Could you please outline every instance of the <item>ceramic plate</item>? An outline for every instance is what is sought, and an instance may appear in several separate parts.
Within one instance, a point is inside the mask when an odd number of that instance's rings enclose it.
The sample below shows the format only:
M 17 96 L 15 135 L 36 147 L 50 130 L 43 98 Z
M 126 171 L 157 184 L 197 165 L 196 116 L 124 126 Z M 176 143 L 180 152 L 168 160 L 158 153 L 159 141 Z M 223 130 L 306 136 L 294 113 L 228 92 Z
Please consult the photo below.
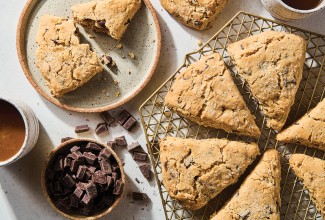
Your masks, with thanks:
M 161 42 L 161 37 L 159 25 L 154 9 L 148 0 L 144 0 L 141 7 L 129 25 L 120 43 L 123 45 L 122 50 L 114 47 L 119 43 L 109 36 L 105 34 L 93 32 L 89 29 L 78 26 L 81 42 L 90 44 L 92 49 L 96 52 L 98 57 L 104 54 L 109 54 L 117 64 L 117 68 L 111 70 L 105 67 L 104 71 L 99 73 L 88 82 L 74 91 L 66 94 L 60 99 L 53 97 L 46 84 L 46 82 L 35 64 L 36 36 L 41 15 L 48 14 L 61 17 L 72 17 L 71 6 L 85 2 L 88 0 L 67 0 L 63 1 L 53 0 L 29 0 L 26 5 L 21 15 L 17 30 L 17 48 L 18 56 L 24 72 L 29 81 L 40 94 L 53 103 L 63 108 L 74 111 L 83 112 L 99 112 L 115 108 L 127 102 L 140 92 L 143 87 L 147 84 L 155 69 L 159 58 Z M 129 53 L 135 54 L 136 58 L 132 59 L 129 55 Z

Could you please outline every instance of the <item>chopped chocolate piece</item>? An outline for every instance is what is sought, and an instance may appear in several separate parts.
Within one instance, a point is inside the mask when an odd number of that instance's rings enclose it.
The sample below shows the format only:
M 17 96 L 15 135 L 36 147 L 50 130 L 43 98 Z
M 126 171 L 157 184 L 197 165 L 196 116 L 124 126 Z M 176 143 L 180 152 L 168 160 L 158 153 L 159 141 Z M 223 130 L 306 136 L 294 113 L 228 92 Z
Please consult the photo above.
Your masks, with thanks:
M 81 202 L 83 204 L 86 206 L 91 206 L 92 200 L 92 198 L 87 194 L 85 194 L 82 199 Z
M 76 151 L 72 153 L 71 156 L 74 160 L 83 161 L 84 159 L 83 155 L 80 151 Z M 69 156 L 70 158 L 70 153 Z
M 77 160 L 72 160 L 71 164 L 70 169 L 72 172 L 77 172 L 79 166 L 82 165 L 82 162 Z
M 97 196 L 97 191 L 96 186 L 92 183 L 90 183 L 86 185 L 85 188 L 87 194 L 90 200 L 91 199 L 92 199 Z
M 92 177 L 92 181 L 96 183 L 102 184 L 103 185 L 107 183 L 107 179 L 105 173 L 101 172 L 96 172 Z
M 133 159 L 137 161 L 146 161 L 147 157 L 147 154 L 145 153 L 138 152 L 134 152 L 133 155 Z
M 117 137 L 113 140 L 116 142 L 116 145 L 121 146 L 127 146 L 127 142 L 125 138 L 125 136 L 120 136 L 122 137 Z
M 55 181 L 57 182 L 54 182 L 54 187 L 53 187 L 55 192 L 59 192 L 59 193 L 63 191 L 63 188 L 60 182 L 59 181 Z
M 70 207 L 78 208 L 79 206 L 80 199 L 79 199 L 75 196 L 73 195 L 75 194 L 71 194 L 70 197 Z
M 55 176 L 55 172 L 53 170 L 49 169 L 46 171 L 46 176 L 49 180 L 53 180 Z
M 148 198 L 147 194 L 138 192 L 133 192 L 133 200 L 137 201 L 140 200 L 147 200 Z
M 96 167 L 92 166 L 89 166 L 87 167 L 88 169 L 91 173 L 92 174 L 96 171 Z
M 112 170 L 113 172 L 117 172 L 121 170 L 120 169 L 118 165 L 117 164 L 113 164 L 112 166 Z
M 67 175 L 63 178 L 63 181 L 68 188 L 72 188 L 76 183 L 73 179 L 69 174 L 65 174 Z
M 130 113 L 125 110 L 123 110 L 119 115 L 117 118 L 118 123 L 123 126 L 123 125 L 129 118 L 130 117 L 131 117 Z
M 84 132 L 89 131 L 89 129 L 88 125 L 79 125 L 81 126 L 76 126 L 75 131 L 75 133 L 80 133 Z
M 114 185 L 114 180 L 111 176 L 107 176 L 107 186 L 109 187 Z
M 109 160 L 109 158 L 110 158 L 112 154 L 111 153 L 108 149 L 104 148 L 99 154 L 98 158 L 101 159 Z
M 85 185 L 88 183 L 79 182 L 77 184 L 76 182 L 76 187 L 81 189 L 84 190 L 85 190 Z
M 55 164 L 54 167 L 54 171 L 59 172 L 64 170 L 64 162 L 62 158 L 60 159 L 58 159 Z
M 112 168 L 110 162 L 109 164 L 106 160 L 102 160 L 99 162 L 101 170 L 102 171 L 106 174 L 110 174 L 112 172 Z
M 89 142 L 86 146 L 85 148 L 89 150 L 101 151 L 102 147 L 101 147 L 95 143 Z
M 85 174 L 87 170 L 87 167 L 85 166 L 79 166 L 78 169 L 76 176 L 79 180 L 82 180 L 83 179 Z
M 84 192 L 83 192 L 82 188 L 78 187 L 74 190 L 73 194 L 76 198 L 81 199 Z
M 96 155 L 90 152 L 84 152 L 83 154 L 85 159 L 88 164 L 93 165 L 95 162 L 97 158 Z
M 65 142 L 74 138 L 70 137 L 63 137 L 65 138 L 61 138 L 61 143 Z
M 107 145 L 112 148 L 116 147 L 116 142 L 114 141 L 108 141 Z
M 133 142 L 133 143 L 127 146 L 127 148 L 129 152 L 133 152 L 133 151 L 142 149 L 141 145 L 137 142 Z
M 151 170 L 150 171 L 151 166 L 148 164 L 144 164 L 140 166 L 139 165 L 140 170 L 144 176 L 148 179 L 150 178 Z
M 100 115 L 104 121 L 108 124 L 109 127 L 115 120 L 108 111 L 105 112 L 101 113 Z
M 104 132 L 108 131 L 107 123 L 100 123 L 96 126 L 95 133 L 98 135 Z
M 137 123 L 136 119 L 135 118 L 131 116 L 123 125 L 123 126 L 126 130 L 130 131 L 134 128 Z
M 71 153 L 75 152 L 80 150 L 80 147 L 78 146 L 73 146 L 70 150 Z
M 115 184 L 115 187 L 113 193 L 115 195 L 120 195 L 122 193 L 124 184 L 122 181 L 123 180 L 117 180 Z
M 64 168 L 66 168 L 70 167 L 71 163 L 71 159 L 67 158 L 64 158 Z

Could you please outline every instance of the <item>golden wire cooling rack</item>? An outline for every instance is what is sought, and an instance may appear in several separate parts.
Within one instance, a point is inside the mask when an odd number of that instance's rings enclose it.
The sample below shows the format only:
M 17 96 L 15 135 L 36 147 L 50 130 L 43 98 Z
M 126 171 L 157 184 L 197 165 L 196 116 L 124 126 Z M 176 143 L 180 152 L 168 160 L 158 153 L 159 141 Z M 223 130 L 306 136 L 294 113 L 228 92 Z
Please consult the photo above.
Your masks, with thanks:
M 273 30 L 293 33 L 302 36 L 307 42 L 307 51 L 302 80 L 299 87 L 295 100 L 285 126 L 286 127 L 298 119 L 317 104 L 324 97 L 325 91 L 325 36 L 314 33 L 244 12 L 240 12 L 232 19 L 206 43 L 198 50 L 186 55 L 183 64 L 139 109 L 143 127 L 145 131 L 148 147 L 165 213 L 167 219 L 209 219 L 211 214 L 219 210 L 226 201 L 230 198 L 232 193 L 237 189 L 244 177 L 235 185 L 227 188 L 223 192 L 201 209 L 197 211 L 186 210 L 168 195 L 162 181 L 158 141 L 166 136 L 174 136 L 186 138 L 195 138 L 199 139 L 217 137 L 225 137 L 232 140 L 257 141 L 262 153 L 267 148 L 276 148 L 282 154 L 281 207 L 281 219 L 287 220 L 302 219 L 322 219 L 310 199 L 308 192 L 294 174 L 288 165 L 288 156 L 293 153 L 303 153 L 324 159 L 324 152 L 303 146 L 293 144 L 285 145 L 277 142 L 275 138 L 276 132 L 265 127 L 265 119 L 259 110 L 256 102 L 251 98 L 246 86 L 239 78 L 226 50 L 228 44 L 265 31 Z M 226 133 L 220 130 L 205 128 L 194 123 L 169 111 L 163 103 L 165 95 L 170 88 L 176 76 L 190 64 L 213 51 L 220 52 L 226 64 L 231 71 L 234 79 L 248 106 L 255 116 L 257 125 L 261 128 L 262 134 L 258 140 Z

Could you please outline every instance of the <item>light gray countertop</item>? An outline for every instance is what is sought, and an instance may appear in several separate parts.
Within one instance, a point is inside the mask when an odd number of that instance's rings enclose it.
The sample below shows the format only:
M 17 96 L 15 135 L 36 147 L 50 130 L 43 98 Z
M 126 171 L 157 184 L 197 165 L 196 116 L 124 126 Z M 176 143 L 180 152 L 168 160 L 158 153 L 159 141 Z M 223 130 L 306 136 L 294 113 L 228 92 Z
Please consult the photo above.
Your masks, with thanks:
M 1 19 L 0 28 L 1 32 L 0 37 L 0 96 L 14 98 L 24 101 L 33 109 L 40 121 L 40 134 L 38 142 L 34 149 L 25 157 L 13 165 L 0 168 L 0 183 L 5 193 L 0 193 L 0 204 L 6 204 L 0 206 L 0 214 L 5 212 L 6 207 L 11 206 L 14 214 L 18 219 L 63 219 L 60 215 L 53 211 L 46 201 L 41 189 L 40 174 L 46 157 L 50 150 L 59 144 L 61 137 L 71 136 L 76 137 L 74 131 L 75 125 L 86 124 L 93 128 L 101 121 L 99 114 L 84 114 L 66 111 L 50 103 L 38 94 L 34 88 L 30 85 L 23 73 L 17 58 L 15 41 L 16 37 L 16 27 L 20 13 L 25 4 L 24 0 L 0 0 Z M 182 62 L 185 54 L 198 48 L 197 42 L 199 38 L 203 43 L 210 38 L 230 19 L 238 12 L 242 10 L 269 18 L 272 18 L 266 11 L 259 0 L 231 0 L 216 21 L 211 29 L 201 32 L 190 29 L 180 24 L 163 9 L 158 0 L 151 0 L 158 14 L 162 35 L 162 44 L 161 57 L 154 75 L 147 86 L 134 100 L 123 106 L 133 114 L 139 120 L 138 108 L 149 96 L 161 84 L 173 73 Z M 128 177 L 125 197 L 113 212 L 104 219 L 165 219 L 158 190 L 154 180 L 148 182 L 141 174 L 134 161 L 124 148 L 116 151 L 125 163 L 125 170 Z M 133 133 L 126 133 L 119 125 L 110 129 L 109 134 L 98 137 L 91 132 L 78 136 L 95 138 L 104 142 L 123 133 L 129 142 L 138 140 L 145 149 L 145 138 L 141 128 L 137 127 Z M 306 19 L 288 23 L 295 26 L 325 35 L 325 10 Z M 147 193 L 150 198 L 150 202 L 133 202 L 129 194 L 133 191 L 139 191 Z M 9 219 L 13 213 L 9 213 L 5 219 L 0 215 L 1 220 Z M 137 176 L 141 183 L 134 181 Z

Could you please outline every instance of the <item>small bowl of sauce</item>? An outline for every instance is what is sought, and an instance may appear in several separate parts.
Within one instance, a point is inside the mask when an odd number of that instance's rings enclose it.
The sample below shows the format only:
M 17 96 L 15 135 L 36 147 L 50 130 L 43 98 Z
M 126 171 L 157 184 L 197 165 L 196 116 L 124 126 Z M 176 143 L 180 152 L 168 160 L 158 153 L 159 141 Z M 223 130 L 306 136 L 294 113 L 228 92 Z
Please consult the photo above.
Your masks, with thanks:
M 25 104 L 17 100 L 15 100 L 0 98 L 0 166 L 8 165 L 18 160 L 27 154 L 35 145 L 37 141 L 39 133 L 39 123 L 35 115 L 31 109 Z

